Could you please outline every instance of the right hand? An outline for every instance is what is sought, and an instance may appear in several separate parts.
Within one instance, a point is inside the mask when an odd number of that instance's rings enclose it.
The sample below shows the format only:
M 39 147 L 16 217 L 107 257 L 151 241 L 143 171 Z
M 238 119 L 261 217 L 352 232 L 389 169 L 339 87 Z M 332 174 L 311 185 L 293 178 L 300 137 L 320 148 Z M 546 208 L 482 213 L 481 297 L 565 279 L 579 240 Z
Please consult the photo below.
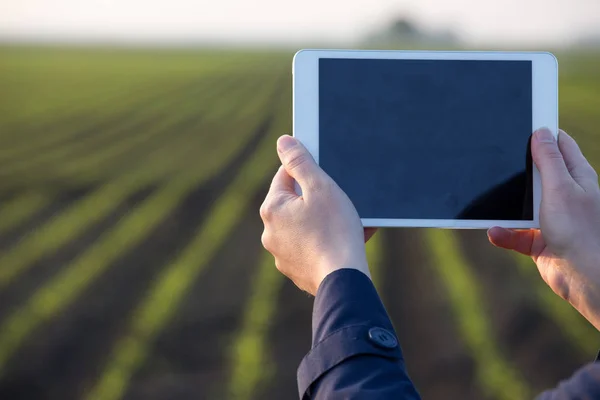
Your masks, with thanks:
M 540 129 L 534 133 L 531 145 L 533 159 L 540 172 L 542 184 L 542 197 L 540 209 L 540 230 L 512 230 L 496 227 L 489 230 L 488 235 L 490 242 L 499 247 L 516 251 L 532 257 L 542 277 L 555 293 L 569 302 L 600 331 L 600 189 L 598 183 L 598 175 L 583 155 L 574 139 L 563 131 L 559 131 L 558 142 L 548 129 Z
M 295 138 L 285 135 L 277 141 L 277 149 L 282 165 L 274 177 L 269 191 L 260 209 L 260 214 L 265 227 L 262 237 L 263 246 L 274 256 L 277 269 L 288 277 L 301 289 L 315 296 L 321 283 L 328 274 L 343 268 L 354 268 L 370 276 L 366 258 L 364 241 L 374 233 L 374 229 L 364 230 L 356 209 L 345 193 L 317 164 L 304 145 Z M 295 192 L 294 181 L 298 183 L 302 190 L 302 196 Z

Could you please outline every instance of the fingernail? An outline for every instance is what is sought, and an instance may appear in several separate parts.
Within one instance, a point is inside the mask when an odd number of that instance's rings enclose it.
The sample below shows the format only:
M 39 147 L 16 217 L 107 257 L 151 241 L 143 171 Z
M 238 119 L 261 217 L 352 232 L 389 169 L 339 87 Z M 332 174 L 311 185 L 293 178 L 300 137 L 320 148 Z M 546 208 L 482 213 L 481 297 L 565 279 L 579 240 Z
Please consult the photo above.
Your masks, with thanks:
M 284 152 L 290 149 L 296 145 L 297 143 L 296 139 L 290 136 L 286 135 L 287 136 L 283 136 L 278 140 L 277 147 L 279 152 Z
M 547 128 L 542 128 L 536 131 L 536 137 L 539 142 L 548 143 L 554 143 L 556 140 L 554 136 L 551 131 Z

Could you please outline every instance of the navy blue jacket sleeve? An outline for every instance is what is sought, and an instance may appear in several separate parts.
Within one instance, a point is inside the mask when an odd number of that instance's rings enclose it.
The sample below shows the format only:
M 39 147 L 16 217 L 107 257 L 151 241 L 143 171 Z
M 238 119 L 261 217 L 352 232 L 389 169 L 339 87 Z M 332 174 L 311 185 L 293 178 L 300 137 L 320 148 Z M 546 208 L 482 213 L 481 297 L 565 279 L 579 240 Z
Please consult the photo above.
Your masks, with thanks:
M 304 400 L 338 399 L 383 399 L 414 400 L 420 398 L 407 373 L 399 344 L 391 322 L 370 279 L 362 272 L 352 269 L 342 269 L 328 275 L 321 284 L 315 298 L 312 323 L 313 331 L 312 348 L 302 361 L 298 370 L 298 385 L 300 398 Z
M 600 399 L 600 363 L 597 359 L 596 363 L 591 363 L 581 368 L 570 378 L 561 382 L 556 388 L 544 392 L 538 396 L 536 400 L 595 400 Z

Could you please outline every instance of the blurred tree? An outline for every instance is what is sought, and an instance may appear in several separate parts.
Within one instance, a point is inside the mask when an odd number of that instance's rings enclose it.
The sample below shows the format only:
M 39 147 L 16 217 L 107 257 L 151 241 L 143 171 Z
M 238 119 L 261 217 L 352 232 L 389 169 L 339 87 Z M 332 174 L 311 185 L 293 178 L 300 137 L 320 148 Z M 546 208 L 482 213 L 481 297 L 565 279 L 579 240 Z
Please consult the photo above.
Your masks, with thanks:
M 389 47 L 394 47 L 398 46 L 409 47 L 433 45 L 439 45 L 448 46 L 457 43 L 457 37 L 455 33 L 449 29 L 438 31 L 428 31 L 418 26 L 411 18 L 404 16 L 398 16 L 392 20 L 382 28 L 368 35 L 365 41 L 367 45 L 378 47 L 384 46 Z
M 415 24 L 407 18 L 402 17 L 395 20 L 390 24 L 389 31 L 393 34 L 399 37 L 408 36 L 416 36 L 420 34 L 419 30 Z

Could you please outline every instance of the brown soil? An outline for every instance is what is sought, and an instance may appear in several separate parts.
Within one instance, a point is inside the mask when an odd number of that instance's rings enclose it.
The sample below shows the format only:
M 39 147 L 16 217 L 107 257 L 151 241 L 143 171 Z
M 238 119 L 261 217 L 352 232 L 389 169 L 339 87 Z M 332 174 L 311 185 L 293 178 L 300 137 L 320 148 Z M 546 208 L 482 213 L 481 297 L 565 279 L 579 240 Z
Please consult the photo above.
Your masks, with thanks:
M 259 264 L 261 247 L 260 238 L 256 233 L 262 230 L 262 223 L 257 211 L 267 191 L 261 190 L 249 203 L 249 208 L 244 218 L 237 224 L 231 237 L 210 262 L 208 268 L 201 273 L 176 314 L 156 340 L 150 357 L 134 377 L 127 396 L 128 399 L 172 399 L 225 398 L 225 392 L 231 366 L 230 347 L 235 334 L 242 321 L 245 303 L 250 295 L 250 282 Z
M 248 146 L 240 151 L 229 164 L 214 178 L 188 195 L 181 205 L 137 246 L 116 262 L 90 285 L 83 294 L 60 315 L 38 328 L 36 332 L 17 353 L 9 363 L 10 367 L 0 381 L 0 398 L 15 399 L 75 399 L 96 380 L 115 341 L 124 331 L 131 312 L 148 288 L 152 281 L 173 256 L 191 240 L 192 235 L 205 218 L 210 204 L 216 201 L 225 188 L 244 164 L 267 132 L 270 120 L 266 120 L 254 134 Z M 15 306 L 22 304 L 35 289 L 96 238 L 107 228 L 116 222 L 117 218 L 109 223 L 102 223 L 52 255 L 41 260 L 27 273 L 19 277 L 11 287 L 1 294 L 0 319 L 4 320 Z M 181 348 L 185 353 L 192 342 L 183 341 L 188 344 Z M 239 306 L 231 310 L 242 309 L 243 305 L 240 298 Z M 202 342 L 208 344 L 207 349 L 213 349 L 213 343 Z
M 424 399 L 486 399 L 476 384 L 474 364 L 456 328 L 456 324 L 444 290 L 431 265 L 421 238 L 422 230 L 406 229 L 390 229 L 377 233 L 382 234 L 386 251 L 385 269 L 382 276 L 382 297 L 396 329 L 404 354 L 409 374 Z

